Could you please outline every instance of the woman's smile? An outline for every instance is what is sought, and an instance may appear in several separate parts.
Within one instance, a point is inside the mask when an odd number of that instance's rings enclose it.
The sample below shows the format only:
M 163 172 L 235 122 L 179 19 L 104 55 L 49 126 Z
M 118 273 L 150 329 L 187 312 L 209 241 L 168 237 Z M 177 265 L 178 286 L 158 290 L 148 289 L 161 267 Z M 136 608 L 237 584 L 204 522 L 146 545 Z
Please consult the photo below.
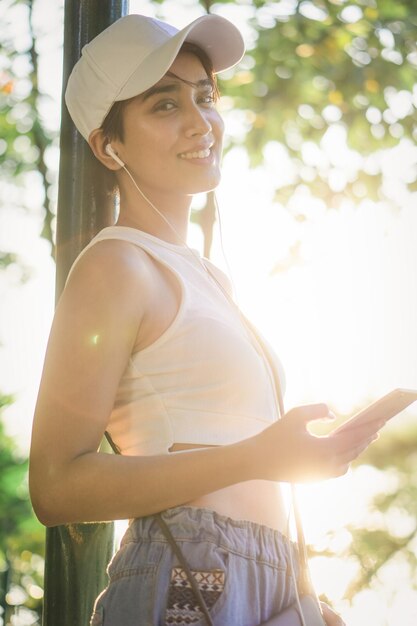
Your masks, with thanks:
M 187 152 L 179 154 L 180 158 L 192 160 L 190 159 L 207 159 L 211 154 L 211 147 L 205 148 L 198 147 L 192 151 Z
M 180 159 L 184 160 L 192 164 L 197 165 L 212 165 L 214 162 L 215 156 L 212 150 L 213 143 L 212 146 L 204 148 L 202 147 L 197 147 L 192 150 L 179 154 Z

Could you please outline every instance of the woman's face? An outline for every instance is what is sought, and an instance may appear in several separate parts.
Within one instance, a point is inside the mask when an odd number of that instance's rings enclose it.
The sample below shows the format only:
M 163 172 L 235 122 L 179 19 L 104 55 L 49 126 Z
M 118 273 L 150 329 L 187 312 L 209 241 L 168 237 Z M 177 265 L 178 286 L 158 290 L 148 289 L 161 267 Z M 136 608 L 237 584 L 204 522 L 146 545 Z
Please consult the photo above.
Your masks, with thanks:
M 190 195 L 214 189 L 219 184 L 223 129 L 223 122 L 215 107 L 215 91 L 199 59 L 193 53 L 181 52 L 169 69 L 174 76 L 167 74 L 152 88 L 128 102 L 123 111 L 124 141 L 112 141 L 113 146 L 145 194 L 157 201 L 160 196 Z

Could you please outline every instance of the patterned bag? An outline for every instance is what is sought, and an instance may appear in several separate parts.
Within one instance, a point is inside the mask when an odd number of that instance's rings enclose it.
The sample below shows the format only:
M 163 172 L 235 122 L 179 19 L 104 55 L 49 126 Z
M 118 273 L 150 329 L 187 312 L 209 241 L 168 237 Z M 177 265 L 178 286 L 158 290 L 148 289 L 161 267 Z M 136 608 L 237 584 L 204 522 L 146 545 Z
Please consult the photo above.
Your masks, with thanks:
M 183 596 L 184 584 L 188 587 L 190 592 L 189 605 L 196 599 L 208 626 L 214 626 L 209 612 L 212 603 L 204 599 L 200 590 L 201 582 L 200 578 L 206 576 L 204 587 L 212 589 L 213 604 L 216 598 L 216 587 L 225 583 L 220 578 L 225 575 L 220 569 L 216 578 L 216 572 L 191 572 L 187 562 L 180 548 L 165 521 L 159 513 L 155 516 L 165 537 L 169 543 L 181 566 L 174 569 L 172 574 L 175 578 L 174 584 L 169 592 L 175 595 L 176 585 Z M 326 626 L 317 600 L 313 593 L 301 594 L 300 601 L 295 602 L 289 608 L 258 626 Z M 303 585 L 307 584 L 307 575 L 299 577 Z M 175 606 L 175 602 L 168 602 L 170 606 Z M 302 559 L 299 566 L 302 567 Z

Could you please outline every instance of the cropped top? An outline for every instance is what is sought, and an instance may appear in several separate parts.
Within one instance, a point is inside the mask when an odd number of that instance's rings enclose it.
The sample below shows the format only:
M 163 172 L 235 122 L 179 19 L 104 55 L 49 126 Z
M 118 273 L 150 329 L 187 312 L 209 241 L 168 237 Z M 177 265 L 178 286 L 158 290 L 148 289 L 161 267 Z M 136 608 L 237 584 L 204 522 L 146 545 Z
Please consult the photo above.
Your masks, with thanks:
M 204 267 L 219 272 L 210 262 L 185 246 L 172 244 L 133 228 L 121 226 L 103 228 L 81 253 L 100 241 L 110 239 L 123 240 L 138 246 L 159 263 L 170 270 L 178 282 L 181 295 L 179 307 L 174 320 L 161 336 L 149 346 L 132 354 L 120 381 L 107 430 L 124 455 L 148 455 L 168 453 L 174 443 L 221 445 L 235 442 L 249 437 L 261 431 L 278 418 L 276 395 L 270 368 L 257 343 L 243 323 L 239 313 Z M 277 359 L 277 366 L 282 381 L 283 377 L 281 365 Z

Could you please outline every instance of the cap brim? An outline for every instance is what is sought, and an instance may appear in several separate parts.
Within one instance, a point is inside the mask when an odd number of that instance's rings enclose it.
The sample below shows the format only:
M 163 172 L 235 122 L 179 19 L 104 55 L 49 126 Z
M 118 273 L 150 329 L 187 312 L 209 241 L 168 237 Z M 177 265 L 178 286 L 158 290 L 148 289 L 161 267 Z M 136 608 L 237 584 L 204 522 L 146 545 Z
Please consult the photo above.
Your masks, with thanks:
M 165 74 L 172 64 L 185 41 L 196 44 L 204 50 L 212 62 L 214 72 L 218 73 L 234 66 L 242 59 L 245 49 L 243 39 L 238 29 L 226 19 L 216 15 L 206 15 L 199 18 L 180 31 L 142 61 L 137 69 L 133 72 L 114 100 L 119 101 L 131 98 L 144 92 L 158 82 Z

